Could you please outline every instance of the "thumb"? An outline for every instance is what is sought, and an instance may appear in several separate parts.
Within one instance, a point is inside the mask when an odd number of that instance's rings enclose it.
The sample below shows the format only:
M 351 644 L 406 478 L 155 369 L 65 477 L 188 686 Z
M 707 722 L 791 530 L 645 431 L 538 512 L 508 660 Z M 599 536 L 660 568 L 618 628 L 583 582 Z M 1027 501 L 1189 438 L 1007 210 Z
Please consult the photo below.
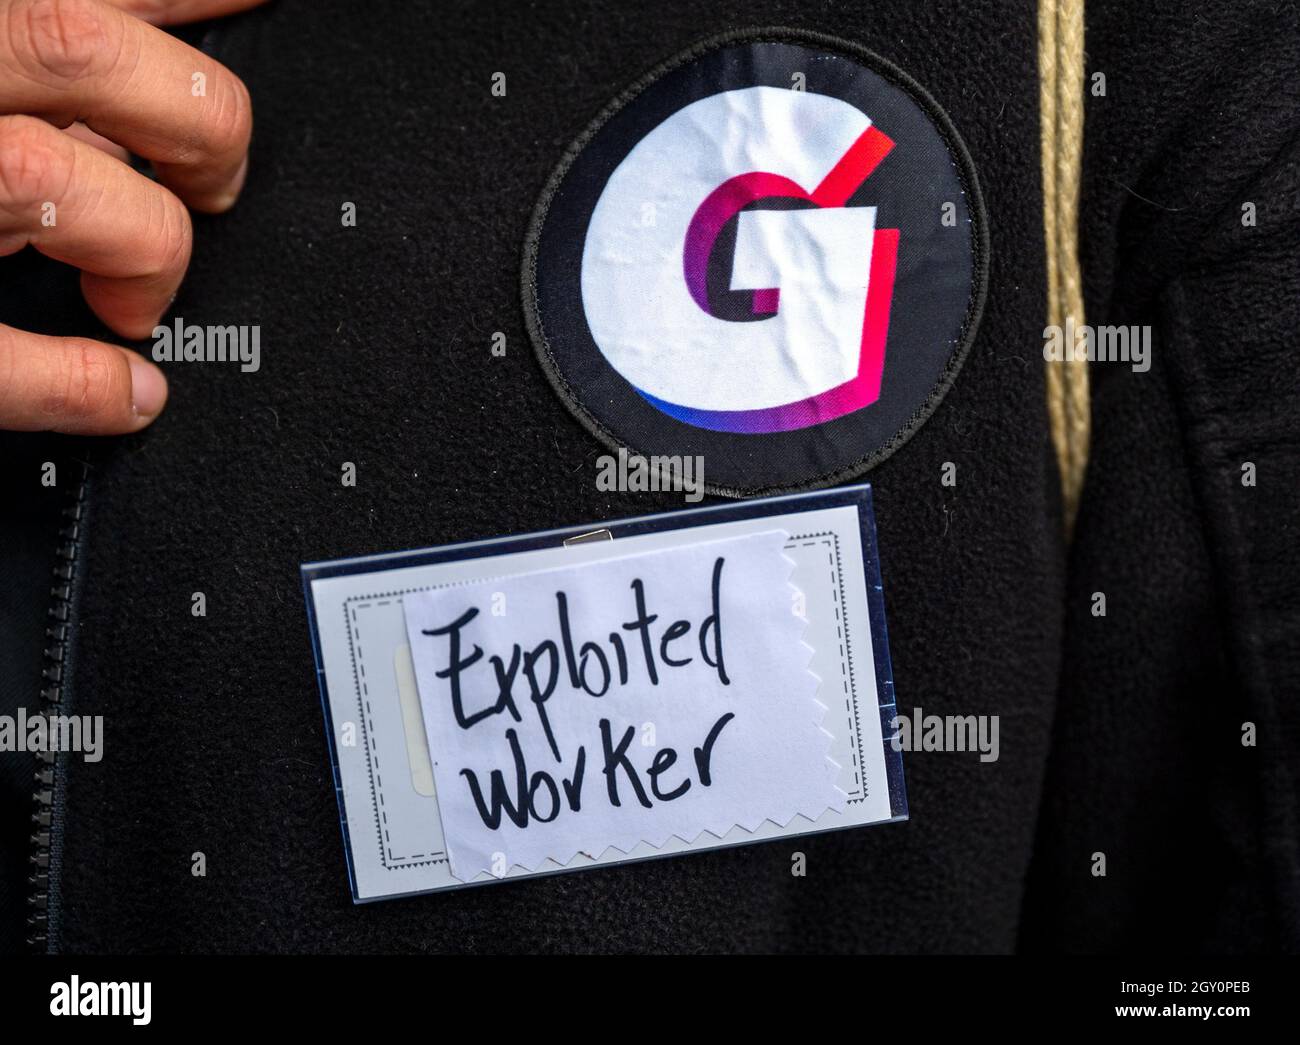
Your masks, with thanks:
M 168 394 L 166 378 L 156 365 L 134 351 L 83 338 L 61 338 L 34 334 L 0 325 L 0 428 L 26 431 L 49 430 L 72 434 L 117 434 L 137 431 L 151 423 L 162 410 Z

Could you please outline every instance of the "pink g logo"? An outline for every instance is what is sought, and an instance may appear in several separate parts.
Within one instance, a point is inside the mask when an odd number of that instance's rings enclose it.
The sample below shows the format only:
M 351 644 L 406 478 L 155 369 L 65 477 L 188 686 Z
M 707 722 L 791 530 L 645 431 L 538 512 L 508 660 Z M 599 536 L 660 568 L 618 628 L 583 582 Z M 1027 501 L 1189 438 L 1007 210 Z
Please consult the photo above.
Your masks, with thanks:
M 526 241 L 522 285 L 526 319 L 543 372 L 579 422 L 607 447 L 629 449 L 655 460 L 693 454 L 706 458 L 711 492 L 735 496 L 805 489 L 858 476 L 899 448 L 926 421 L 951 386 L 976 336 L 988 285 L 988 227 L 972 159 L 948 117 L 925 89 L 892 63 L 851 42 L 791 29 L 753 29 L 718 36 L 666 61 L 608 105 L 565 154 L 542 192 Z
M 866 302 L 862 320 L 858 370 L 854 377 L 828 390 L 791 403 L 769 408 L 737 411 L 703 411 L 650 398 L 659 409 L 696 426 L 724 431 L 747 432 L 785 431 L 815 425 L 867 406 L 879 398 L 897 253 L 899 229 L 861 228 L 874 224 L 874 208 L 857 208 L 853 215 L 821 214 L 808 210 L 750 211 L 753 220 L 741 223 L 735 262 L 748 258 L 744 276 L 732 276 L 732 290 L 751 289 L 753 314 L 771 315 L 780 311 L 780 286 L 751 287 L 764 267 L 776 275 L 791 275 L 766 248 L 787 229 L 820 244 L 831 270 L 846 265 L 849 272 L 866 270 Z M 713 314 L 708 291 L 708 268 L 719 234 L 728 222 L 754 204 L 777 198 L 808 201 L 821 211 L 841 209 L 895 144 L 873 125 L 865 130 L 811 194 L 785 176 L 761 172 L 739 175 L 726 181 L 703 201 L 687 229 L 683 259 L 685 281 L 693 299 L 706 313 Z M 854 263 L 854 253 L 864 258 L 861 269 Z M 798 286 L 799 270 L 792 274 Z
M 609 179 L 588 227 L 582 271 L 584 305 L 596 344 L 609 362 L 658 410 L 695 427 L 740 434 L 785 431 L 817 425 L 874 403 L 880 394 L 899 230 L 875 228 L 876 208 L 844 206 L 895 144 L 860 109 L 829 95 L 758 86 L 718 93 L 684 107 L 642 139 Z M 727 316 L 718 310 L 716 297 L 750 291 L 748 317 Z M 729 125 L 740 133 L 705 135 L 702 129 Z

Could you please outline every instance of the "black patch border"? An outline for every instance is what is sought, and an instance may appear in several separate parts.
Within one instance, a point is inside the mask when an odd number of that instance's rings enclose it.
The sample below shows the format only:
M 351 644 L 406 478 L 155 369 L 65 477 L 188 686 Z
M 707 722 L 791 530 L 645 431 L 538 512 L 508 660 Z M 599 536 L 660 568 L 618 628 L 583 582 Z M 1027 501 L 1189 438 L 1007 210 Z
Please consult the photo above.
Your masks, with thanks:
M 978 332 L 987 298 L 990 248 L 987 213 L 972 157 L 945 110 L 917 81 L 892 62 L 861 45 L 830 34 L 785 26 L 735 30 L 710 36 L 654 66 L 608 103 L 565 151 L 549 177 L 532 212 L 525 239 L 521 286 L 525 324 L 538 360 L 550 386 L 579 423 L 609 449 L 645 457 L 648 465 L 655 453 L 627 445 L 585 406 L 579 394 L 561 373 L 543 329 L 537 290 L 537 267 L 540 240 L 552 200 L 580 153 L 608 122 L 654 83 L 673 71 L 715 50 L 746 43 L 785 43 L 818 48 L 863 65 L 909 96 L 930 119 L 956 162 L 958 178 L 966 194 L 971 223 L 972 291 L 956 346 L 940 376 L 919 409 L 888 441 L 843 468 L 798 482 L 748 488 L 720 486 L 705 481 L 704 490 L 711 495 L 739 498 L 801 492 L 831 486 L 861 476 L 899 450 L 934 412 L 957 378 Z

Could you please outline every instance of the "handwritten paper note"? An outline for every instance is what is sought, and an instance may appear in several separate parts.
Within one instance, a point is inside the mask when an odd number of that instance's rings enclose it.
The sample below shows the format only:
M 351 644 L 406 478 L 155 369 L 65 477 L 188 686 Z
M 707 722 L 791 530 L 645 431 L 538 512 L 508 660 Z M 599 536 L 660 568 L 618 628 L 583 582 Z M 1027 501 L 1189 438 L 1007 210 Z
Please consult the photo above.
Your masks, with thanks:
M 768 819 L 784 827 L 799 813 L 811 819 L 845 805 L 817 691 L 795 589 L 788 581 L 793 564 L 782 552 L 785 531 L 771 531 L 405 595 L 405 616 L 452 874 L 463 881 L 519 866 L 532 871 L 549 858 L 565 864 L 580 852 L 596 857 L 612 846 L 627 853 L 641 840 L 658 847 L 673 835 L 690 842 L 706 831 L 719 837 L 737 825 L 752 831 Z

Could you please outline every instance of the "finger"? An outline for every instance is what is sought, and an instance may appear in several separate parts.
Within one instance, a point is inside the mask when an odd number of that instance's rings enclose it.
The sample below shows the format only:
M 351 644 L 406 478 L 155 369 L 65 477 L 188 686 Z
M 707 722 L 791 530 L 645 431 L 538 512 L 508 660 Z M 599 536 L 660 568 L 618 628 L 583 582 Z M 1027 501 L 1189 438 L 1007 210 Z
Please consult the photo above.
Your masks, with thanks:
M 192 239 L 189 212 L 175 195 L 114 158 L 31 116 L 0 116 L 0 255 L 14 253 L 30 243 L 43 254 L 83 269 L 82 288 L 89 305 L 106 324 L 127 338 L 147 337 L 177 291 L 189 261 Z
M 156 25 L 174 25 L 233 14 L 262 4 L 267 0 L 106 0 L 112 5 Z
M 66 127 L 65 132 L 77 140 L 84 142 L 93 146 L 123 162 L 130 162 L 130 154 L 119 145 L 89 129 L 85 124 L 78 122 Z
M 252 126 L 251 105 L 247 89 L 235 75 L 197 50 L 99 0 L 11 0 L 0 8 L 0 75 L 0 112 L 37 114 L 62 127 L 79 118 L 98 133 L 153 161 L 160 179 L 195 209 L 214 212 L 229 208 L 243 185 Z
M 167 397 L 167 382 L 160 368 L 133 351 L 86 339 L 46 337 L 0 325 L 0 429 L 31 431 L 48 430 L 73 434 L 118 434 L 136 431 L 148 424 L 161 412 Z

